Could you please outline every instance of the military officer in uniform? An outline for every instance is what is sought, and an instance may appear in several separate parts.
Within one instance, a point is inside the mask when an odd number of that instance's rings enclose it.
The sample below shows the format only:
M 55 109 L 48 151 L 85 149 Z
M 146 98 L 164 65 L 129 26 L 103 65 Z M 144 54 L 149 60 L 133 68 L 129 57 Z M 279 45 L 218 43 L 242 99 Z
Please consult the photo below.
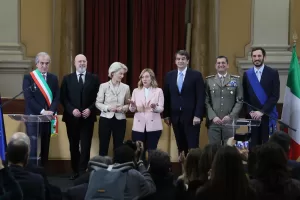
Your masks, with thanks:
M 230 126 L 221 126 L 231 121 L 232 119 L 237 118 L 243 106 L 244 105 L 236 100 L 239 98 L 243 98 L 243 91 L 242 82 L 239 76 L 233 75 L 228 74 L 227 71 L 229 67 L 228 58 L 224 56 L 219 56 L 216 60 L 216 66 L 217 74 L 206 77 L 206 103 L 207 115 L 208 137 L 210 144 L 217 143 L 226 143 L 228 139 L 234 135 L 233 130 Z

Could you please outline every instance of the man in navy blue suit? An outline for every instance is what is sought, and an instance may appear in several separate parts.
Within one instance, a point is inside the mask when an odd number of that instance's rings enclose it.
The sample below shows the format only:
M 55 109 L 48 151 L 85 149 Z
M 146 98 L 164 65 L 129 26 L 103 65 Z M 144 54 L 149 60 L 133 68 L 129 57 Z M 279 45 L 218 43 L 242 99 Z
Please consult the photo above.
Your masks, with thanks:
M 190 57 L 188 52 L 184 50 L 179 50 L 175 55 L 175 62 L 177 66 L 177 69 L 167 73 L 165 80 L 164 89 L 165 106 L 164 111 L 164 120 L 167 125 L 172 125 L 174 132 L 179 153 L 183 152 L 187 155 L 188 150 L 192 148 L 198 148 L 199 144 L 200 124 L 203 117 L 205 105 L 205 91 L 204 82 L 201 72 L 193 70 L 188 67 Z
M 251 127 L 251 133 L 250 148 L 264 143 L 268 141 L 270 134 L 276 130 L 276 121 L 268 117 L 265 113 L 277 119 L 278 118 L 278 114 L 276 110 L 276 105 L 279 99 L 280 91 L 280 83 L 278 71 L 269 67 L 264 64 L 264 60 L 266 56 L 266 53 L 264 49 L 260 47 L 252 48 L 251 54 L 252 60 L 254 67 L 246 71 L 243 76 L 244 101 L 253 106 L 261 110 L 262 112 L 259 111 L 250 106 L 247 106 L 247 118 L 257 120 L 261 120 L 261 123 L 259 127 Z
M 51 60 L 49 55 L 45 52 L 41 52 L 37 54 L 35 61 L 37 69 L 30 73 L 24 76 L 23 83 L 23 87 L 25 103 L 25 115 L 53 115 L 56 113 L 59 103 L 59 92 L 58 79 L 55 75 L 48 72 L 49 67 Z M 30 162 L 34 162 L 37 157 L 37 130 L 39 130 L 39 134 L 41 138 L 41 151 L 40 155 L 41 159 L 41 165 L 44 166 L 48 160 L 49 149 L 51 132 L 51 122 L 45 122 L 39 123 L 39 129 L 36 122 L 27 122 L 26 127 L 27 133 L 31 141 Z

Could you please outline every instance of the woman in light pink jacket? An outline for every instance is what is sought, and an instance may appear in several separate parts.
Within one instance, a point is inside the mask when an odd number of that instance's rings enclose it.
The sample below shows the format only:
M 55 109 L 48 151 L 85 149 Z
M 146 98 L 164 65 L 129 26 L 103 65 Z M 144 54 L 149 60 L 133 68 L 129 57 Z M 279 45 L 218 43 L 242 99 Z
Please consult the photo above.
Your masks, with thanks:
M 164 111 L 164 97 L 162 89 L 158 87 L 154 72 L 150 69 L 146 67 L 141 73 L 139 78 L 138 87 L 133 90 L 132 97 L 130 101 L 129 111 L 135 112 L 134 117 L 132 132 L 132 141 L 142 141 L 145 145 L 145 149 L 149 150 L 153 150 L 157 148 L 157 145 L 162 132 L 163 125 L 160 113 Z

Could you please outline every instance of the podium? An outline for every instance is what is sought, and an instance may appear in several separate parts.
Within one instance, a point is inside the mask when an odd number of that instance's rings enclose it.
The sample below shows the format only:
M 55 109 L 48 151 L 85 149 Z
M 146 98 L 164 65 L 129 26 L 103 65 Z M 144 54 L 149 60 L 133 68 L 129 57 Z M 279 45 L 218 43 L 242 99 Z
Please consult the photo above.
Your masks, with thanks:
M 234 140 L 239 141 L 246 141 L 250 140 L 251 134 L 251 128 L 254 127 L 260 126 L 261 122 L 260 120 L 248 119 L 240 118 L 238 119 L 233 119 L 223 124 L 223 126 L 227 126 L 232 128 L 233 133 L 234 137 Z
M 37 125 L 37 129 L 36 133 L 33 133 L 29 134 L 26 132 L 30 139 L 30 144 L 29 161 L 34 163 L 32 164 L 34 164 L 38 165 L 40 158 L 39 153 L 40 155 L 40 123 L 45 122 L 49 122 L 56 118 L 52 115 L 32 115 L 14 114 L 9 114 L 8 116 L 13 120 L 25 123 L 36 123 Z

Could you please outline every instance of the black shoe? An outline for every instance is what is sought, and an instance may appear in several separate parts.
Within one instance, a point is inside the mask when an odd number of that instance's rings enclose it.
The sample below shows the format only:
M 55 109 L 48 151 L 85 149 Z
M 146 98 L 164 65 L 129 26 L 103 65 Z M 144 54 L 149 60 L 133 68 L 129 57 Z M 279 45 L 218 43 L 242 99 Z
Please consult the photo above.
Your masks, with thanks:
M 77 173 L 75 173 L 71 175 L 69 179 L 72 180 L 74 180 L 79 177 L 79 174 Z

